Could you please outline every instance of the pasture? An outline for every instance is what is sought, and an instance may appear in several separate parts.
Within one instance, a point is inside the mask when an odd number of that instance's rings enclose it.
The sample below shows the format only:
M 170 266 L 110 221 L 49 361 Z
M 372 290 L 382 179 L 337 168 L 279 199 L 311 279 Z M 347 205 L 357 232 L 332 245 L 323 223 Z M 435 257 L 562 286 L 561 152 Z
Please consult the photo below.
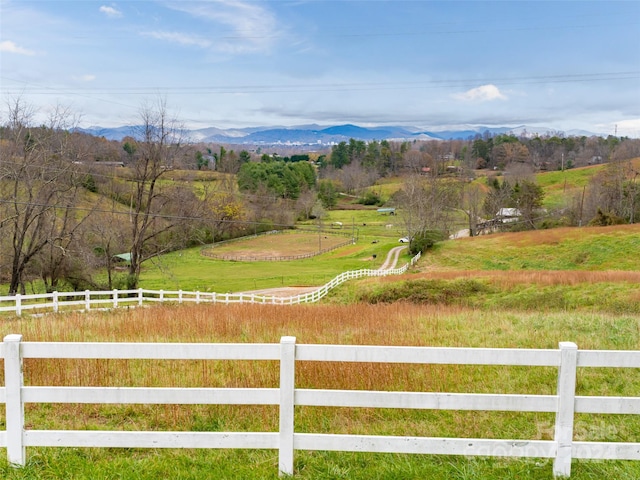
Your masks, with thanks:
M 354 245 L 348 245 L 318 256 L 301 260 L 281 261 L 230 261 L 220 260 L 203 255 L 201 246 L 170 253 L 144 263 L 140 287 L 147 289 L 179 289 L 193 291 L 226 293 L 289 286 L 321 286 L 342 272 L 367 268 L 379 268 L 383 263 L 387 253 L 396 243 L 374 243 L 364 240 Z M 284 241 L 289 236 L 276 235 L 235 241 L 224 246 L 230 252 L 248 252 L 252 255 L 262 256 L 266 252 L 273 252 L 273 244 L 263 243 L 271 237 L 284 243 L 279 247 L 283 253 L 289 251 Z M 319 240 L 317 234 L 311 233 L 306 237 L 312 251 L 318 247 L 318 242 L 345 242 L 348 237 L 325 235 Z M 405 253 L 400 257 L 400 266 L 411 258 Z
M 424 256 L 420 264 L 421 268 L 435 270 L 584 270 L 597 271 L 610 270 L 639 271 L 640 265 L 640 224 L 607 227 L 562 228 L 501 234 L 459 239 L 453 242 L 443 242 L 436 245 L 429 255 Z
M 349 240 L 348 236 L 340 236 L 318 230 L 318 233 L 285 231 L 277 231 L 271 234 L 248 238 L 237 241 L 231 241 L 203 248 L 202 253 L 213 258 L 230 257 L 238 261 L 251 261 L 255 259 L 269 258 L 287 260 L 307 256 L 312 256 L 336 248 Z
M 321 305 L 282 307 L 267 305 L 174 305 L 13 319 L 1 323 L 2 334 L 21 333 L 26 341 L 189 342 L 274 343 L 283 335 L 295 335 L 300 343 L 517 348 L 556 348 L 559 341 L 575 341 L 582 350 L 640 349 L 640 280 L 640 230 L 638 225 L 597 228 L 563 229 L 486 236 L 441 243 L 423 257 L 416 270 L 401 279 L 366 279 L 343 286 Z M 214 478 L 218 479 L 277 478 L 277 452 L 266 450 L 163 450 L 67 448 L 29 448 L 29 463 L 24 469 L 12 470 L 0 450 L 0 475 L 11 480 L 49 478 L 96 479 Z M 311 259 L 288 262 L 226 262 L 202 256 L 201 247 L 170 254 L 145 266 L 141 287 L 225 292 L 303 284 L 319 285 L 345 270 L 378 267 L 397 240 L 391 235 L 371 244 L 372 237 Z M 432 365 L 322 364 L 304 361 L 296 372 L 296 384 L 304 388 L 330 388 L 448 392 L 554 394 L 555 369 L 544 368 Z M 523 413 L 297 407 L 295 431 L 363 434 L 540 439 L 553 439 L 553 414 Z M 277 384 L 278 362 L 45 360 L 29 359 L 25 363 L 26 385 L 273 387 Z M 277 406 L 84 405 L 27 405 L 28 428 L 207 431 L 276 431 L 278 424 Z M 552 479 L 552 461 L 541 459 L 512 460 L 476 457 L 296 451 L 295 461 L 297 479 L 437 479 Z M 640 439 L 640 416 L 576 415 L 575 440 L 625 442 Z M 596 369 L 578 376 L 578 394 L 636 396 L 640 390 L 640 370 Z M 571 479 L 640 479 L 640 461 L 573 461 Z M 362 210 L 364 223 L 375 223 L 381 234 L 387 232 L 376 210 Z M 335 218 L 346 219 L 350 212 L 335 212 Z M 242 241 L 229 244 L 242 251 Z
M 240 305 L 228 306 L 173 306 L 60 315 L 19 319 L 1 324 L 2 334 L 21 332 L 27 341 L 277 342 L 282 335 L 295 335 L 301 343 L 388 345 L 555 348 L 559 340 L 574 341 L 583 349 L 620 349 L 611 332 L 626 338 L 625 348 L 640 349 L 637 317 L 602 313 L 495 311 L 444 305 L 420 305 L 398 302 L 378 305 L 357 304 L 280 307 Z M 0 472 L 8 479 L 45 478 L 277 478 L 277 453 L 273 451 L 231 450 L 165 450 L 29 448 L 30 463 L 23 470 L 11 470 L 0 454 Z M 335 388 L 451 392 L 552 394 L 555 389 L 555 368 L 424 365 L 345 364 L 302 362 L 297 371 L 296 384 L 304 388 Z M 302 407 L 296 415 L 296 431 L 398 435 L 547 439 L 553 438 L 553 414 L 525 413 L 394 410 L 366 408 L 340 408 Z M 141 386 L 276 387 L 278 362 L 75 360 L 30 360 L 25 363 L 25 384 Z M 272 406 L 82 405 L 28 405 L 28 428 L 207 431 L 277 431 L 277 408 Z M 506 460 L 475 457 L 318 452 L 298 451 L 295 458 L 296 479 L 436 478 L 520 478 L 551 479 L 551 462 L 543 459 Z M 637 441 L 640 435 L 640 419 L 614 415 L 584 416 L 576 418 L 577 439 L 598 441 Z M 600 369 L 579 375 L 578 390 L 581 395 L 636 395 L 640 388 L 640 372 Z M 631 479 L 640 476 L 638 461 L 573 461 L 572 479 L 612 478 Z
M 397 301 L 407 301 L 419 304 L 446 304 L 501 311 L 513 309 L 531 311 L 596 311 L 617 314 L 640 314 L 640 254 L 640 224 L 606 227 L 568 228 L 489 235 L 439 243 L 422 257 L 416 268 L 402 278 L 370 279 L 353 283 L 336 292 L 331 300 L 337 302 L 356 300 L 371 303 L 387 303 Z

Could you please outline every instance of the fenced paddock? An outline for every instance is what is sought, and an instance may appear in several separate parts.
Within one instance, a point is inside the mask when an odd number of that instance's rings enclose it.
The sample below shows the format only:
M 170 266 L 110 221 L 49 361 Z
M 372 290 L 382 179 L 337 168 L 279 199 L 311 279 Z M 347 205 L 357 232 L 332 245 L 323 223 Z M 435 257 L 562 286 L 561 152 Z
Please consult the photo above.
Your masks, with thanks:
M 116 308 L 124 306 L 139 306 L 152 303 L 220 303 L 224 304 L 245 303 L 288 305 L 317 302 L 324 297 L 334 288 L 349 280 L 367 277 L 376 277 L 403 274 L 420 259 L 421 254 L 419 253 L 406 264 L 398 268 L 381 270 L 371 269 L 363 269 L 344 272 L 334 277 L 331 281 L 311 292 L 285 297 L 270 295 L 260 295 L 246 292 L 230 293 L 175 291 L 137 289 L 133 290 L 118 290 L 71 292 L 57 292 L 26 295 L 0 296 L 0 312 L 13 312 L 19 316 L 25 311 L 49 311 L 58 312 L 64 309 L 82 309 L 87 311 L 98 308 Z
M 640 367 L 640 351 L 601 351 L 579 350 L 574 343 L 561 342 L 558 349 L 521 349 L 409 347 L 297 344 L 295 337 L 282 337 L 279 344 L 219 344 L 23 342 L 21 335 L 13 334 L 5 337 L 0 349 L 5 371 L 5 386 L 0 388 L 0 402 L 6 404 L 6 431 L 0 431 L 0 447 L 7 447 L 8 462 L 16 466 L 26 465 L 28 447 L 276 449 L 279 453 L 280 474 L 294 474 L 294 450 L 310 450 L 463 455 L 552 458 L 554 476 L 570 476 L 572 459 L 597 459 L 640 460 L 640 442 L 590 442 L 574 440 L 574 418 L 576 414 L 640 415 L 640 397 L 576 396 L 576 377 L 578 369 L 601 368 L 627 369 Z M 501 365 L 524 367 L 551 367 L 557 369 L 557 389 L 554 395 L 453 393 L 345 390 L 295 388 L 296 363 L 305 362 L 359 362 L 393 364 Z M 295 433 L 295 406 L 529 412 L 545 412 L 555 414 L 554 440 L 459 438 L 302 433 Z M 28 386 L 23 384 L 23 359 L 97 359 L 279 361 L 279 386 L 272 388 L 182 388 Z M 25 429 L 25 406 L 29 403 L 95 404 L 258 405 L 276 405 L 279 409 L 279 429 L 272 432 L 220 432 L 37 430 Z

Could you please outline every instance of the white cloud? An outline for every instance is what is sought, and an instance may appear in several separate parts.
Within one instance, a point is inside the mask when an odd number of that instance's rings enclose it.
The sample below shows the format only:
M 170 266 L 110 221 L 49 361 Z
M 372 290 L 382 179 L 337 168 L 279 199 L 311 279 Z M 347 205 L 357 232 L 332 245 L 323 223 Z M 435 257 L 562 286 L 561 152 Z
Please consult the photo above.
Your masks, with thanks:
M 113 7 L 104 5 L 99 8 L 99 12 L 103 13 L 110 18 L 117 18 L 122 17 L 122 12 Z
M 276 16 L 262 5 L 256 3 L 233 0 L 210 0 L 202 2 L 174 2 L 167 6 L 173 9 L 180 11 L 202 20 L 213 22 L 227 28 L 226 32 L 219 32 L 220 36 L 212 43 L 212 47 L 219 51 L 230 53 L 248 53 L 268 50 L 272 45 L 275 38 L 274 32 L 283 33 L 283 27 L 277 25 Z
M 23 55 L 33 56 L 37 54 L 33 51 L 19 46 L 14 43 L 15 42 L 9 41 L 2 41 L 0 44 L 0 51 L 5 52 L 13 53 Z
M 185 34 L 177 32 L 151 31 L 153 32 L 143 32 L 142 35 L 183 45 L 187 46 L 192 45 L 198 46 L 203 48 L 207 48 L 211 46 L 211 41 L 197 36 Z
M 465 92 L 455 94 L 451 95 L 454 99 L 462 101 L 481 102 L 497 100 L 506 100 L 507 98 L 494 84 L 487 84 L 469 90 Z

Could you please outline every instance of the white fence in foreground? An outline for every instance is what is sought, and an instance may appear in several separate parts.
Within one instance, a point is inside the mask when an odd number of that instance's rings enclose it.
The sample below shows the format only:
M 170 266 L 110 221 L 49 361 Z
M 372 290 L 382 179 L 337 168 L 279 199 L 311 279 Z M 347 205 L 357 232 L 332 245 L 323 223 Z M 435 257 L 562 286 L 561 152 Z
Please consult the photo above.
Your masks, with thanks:
M 640 415 L 640 397 L 575 396 L 576 374 L 578 368 L 604 367 L 613 368 L 640 368 L 640 351 L 578 351 L 575 343 L 561 342 L 558 349 L 531 350 L 515 349 L 314 345 L 296 344 L 296 337 L 282 337 L 280 344 L 194 344 L 22 342 L 22 336 L 7 335 L 0 348 L 5 370 L 5 387 L 0 388 L 0 402 L 6 403 L 6 431 L 0 431 L 0 447 L 6 447 L 9 462 L 18 466 L 26 464 L 26 447 L 213 448 L 279 449 L 279 469 L 282 474 L 293 474 L 294 450 L 316 450 L 554 458 L 553 471 L 555 476 L 570 476 L 572 459 L 617 459 L 640 460 L 640 443 L 573 441 L 573 430 L 575 413 Z M 298 361 L 481 365 L 541 366 L 558 368 L 556 395 L 448 393 L 305 389 L 295 388 L 295 368 Z M 421 409 L 551 412 L 556 414 L 554 440 L 447 438 L 296 433 L 294 427 L 294 406 L 357 407 Z M 216 360 L 275 360 L 280 362 L 280 388 L 139 388 L 23 386 L 22 363 L 25 358 Z M 25 430 L 25 403 L 202 404 L 230 404 L 279 405 L 279 432 L 201 432 Z
M 288 305 L 316 302 L 327 295 L 329 291 L 347 281 L 352 279 L 403 274 L 418 261 L 421 256 L 419 252 L 410 262 L 399 268 L 381 270 L 365 269 L 344 272 L 336 276 L 329 282 L 312 292 L 286 297 L 248 293 L 227 293 L 151 290 L 140 289 L 132 290 L 92 291 L 76 292 L 58 292 L 39 294 L 7 296 L 0 296 L 0 312 L 14 312 L 19 316 L 26 310 L 49 310 L 56 312 L 67 307 L 83 309 L 87 311 L 96 308 L 117 308 L 121 306 L 141 306 L 146 303 L 170 302 L 175 303 L 220 303 L 224 304 L 239 303 L 250 303 Z

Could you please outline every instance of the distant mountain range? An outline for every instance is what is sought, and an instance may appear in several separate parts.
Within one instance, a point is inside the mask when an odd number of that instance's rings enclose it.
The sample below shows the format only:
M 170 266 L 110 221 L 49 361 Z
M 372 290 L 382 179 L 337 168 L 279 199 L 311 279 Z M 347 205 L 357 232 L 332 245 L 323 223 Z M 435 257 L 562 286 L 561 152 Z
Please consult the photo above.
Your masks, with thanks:
M 314 145 L 327 146 L 351 139 L 368 141 L 375 140 L 403 141 L 468 139 L 488 132 L 493 135 L 498 134 L 509 134 L 531 136 L 537 135 L 558 134 L 557 130 L 549 128 L 524 126 L 508 127 L 469 126 L 468 128 L 443 130 L 441 129 L 425 130 L 415 127 L 385 126 L 367 128 L 349 124 L 325 127 L 317 125 L 307 125 L 292 127 L 260 127 L 225 129 L 212 127 L 185 131 L 184 135 L 188 141 L 196 143 L 211 143 L 241 145 Z M 127 136 L 136 137 L 141 127 L 125 126 L 110 128 L 96 127 L 78 128 L 79 131 L 111 140 L 121 140 Z M 568 136 L 591 136 L 599 134 L 580 130 L 562 132 Z

